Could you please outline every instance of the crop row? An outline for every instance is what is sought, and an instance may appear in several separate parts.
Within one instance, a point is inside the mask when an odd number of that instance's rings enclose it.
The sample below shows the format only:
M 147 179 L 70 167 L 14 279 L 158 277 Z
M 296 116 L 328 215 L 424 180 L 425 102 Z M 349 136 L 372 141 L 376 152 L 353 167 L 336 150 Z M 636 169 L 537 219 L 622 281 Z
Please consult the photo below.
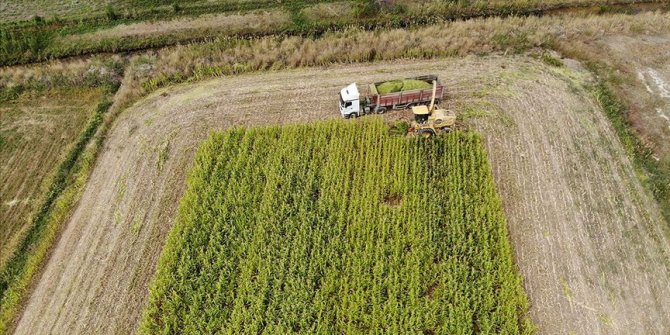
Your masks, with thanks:
M 379 119 L 371 118 L 358 123 L 341 121 L 297 126 L 233 130 L 212 135 L 199 150 L 188 179 L 188 189 L 181 203 L 178 219 L 168 239 L 150 293 L 150 300 L 140 329 L 145 334 L 214 333 L 262 333 L 427 333 L 444 334 L 501 333 L 516 334 L 532 332 L 532 326 L 525 315 L 527 302 L 507 238 L 506 223 L 479 135 L 460 131 L 429 141 L 390 135 L 390 128 Z

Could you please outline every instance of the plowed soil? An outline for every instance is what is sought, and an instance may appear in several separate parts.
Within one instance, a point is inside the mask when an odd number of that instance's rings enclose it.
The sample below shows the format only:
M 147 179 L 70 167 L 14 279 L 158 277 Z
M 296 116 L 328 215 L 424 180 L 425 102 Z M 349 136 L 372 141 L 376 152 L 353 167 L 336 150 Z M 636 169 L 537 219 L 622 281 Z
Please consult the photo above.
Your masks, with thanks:
M 340 117 L 336 107 L 338 89 L 354 81 L 371 82 L 425 74 L 438 74 L 451 89 L 449 106 L 457 109 L 468 124 L 484 134 L 498 187 L 503 199 L 516 258 L 532 305 L 530 315 L 543 334 L 616 334 L 667 334 L 670 330 L 670 247 L 657 206 L 646 192 L 607 119 L 583 86 L 590 78 L 576 66 L 554 68 L 524 57 L 473 58 L 348 65 L 236 76 L 169 88 L 151 95 L 123 113 L 111 131 L 81 201 L 64 230 L 18 324 L 17 334 L 68 333 L 120 334 L 135 331 L 147 298 L 147 289 L 166 235 L 175 219 L 176 208 L 185 186 L 185 176 L 198 143 L 211 131 L 234 126 L 297 123 Z M 389 119 L 405 118 L 408 112 L 387 113 Z

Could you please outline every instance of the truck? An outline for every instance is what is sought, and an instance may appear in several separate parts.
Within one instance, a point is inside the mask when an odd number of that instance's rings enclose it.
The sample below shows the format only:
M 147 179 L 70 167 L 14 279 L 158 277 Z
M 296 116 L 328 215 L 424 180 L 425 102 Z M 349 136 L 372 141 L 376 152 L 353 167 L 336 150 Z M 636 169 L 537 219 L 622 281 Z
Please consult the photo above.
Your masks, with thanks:
M 436 104 L 440 103 L 446 90 L 445 86 L 441 84 L 436 75 L 427 75 L 422 76 L 393 81 L 379 82 L 367 85 L 367 93 L 361 96 L 357 83 L 352 83 L 341 90 L 339 96 L 339 108 L 341 115 L 345 118 L 353 118 L 372 113 L 382 114 L 389 110 L 410 108 L 416 106 L 430 104 L 433 99 Z M 389 92 L 380 92 L 379 88 L 392 82 L 422 82 L 427 85 L 417 85 L 423 87 L 412 89 L 404 89 L 401 87 L 397 90 Z

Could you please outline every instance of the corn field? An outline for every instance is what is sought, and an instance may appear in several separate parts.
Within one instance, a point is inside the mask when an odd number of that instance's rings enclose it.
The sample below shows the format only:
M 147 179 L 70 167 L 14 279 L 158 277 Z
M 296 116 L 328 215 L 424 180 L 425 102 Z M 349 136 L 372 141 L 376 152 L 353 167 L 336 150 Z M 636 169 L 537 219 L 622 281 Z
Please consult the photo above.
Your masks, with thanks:
M 506 223 L 480 136 L 471 132 L 455 132 L 429 141 L 395 135 L 381 119 L 371 117 L 355 123 L 342 121 L 282 127 L 239 129 L 213 134 L 199 149 L 188 179 L 188 188 L 181 202 L 177 223 L 171 232 L 162 255 L 141 326 L 141 334 L 225 333 L 230 334 L 342 334 L 375 333 L 412 334 L 532 333 L 532 326 L 526 315 L 527 301 L 507 237 Z

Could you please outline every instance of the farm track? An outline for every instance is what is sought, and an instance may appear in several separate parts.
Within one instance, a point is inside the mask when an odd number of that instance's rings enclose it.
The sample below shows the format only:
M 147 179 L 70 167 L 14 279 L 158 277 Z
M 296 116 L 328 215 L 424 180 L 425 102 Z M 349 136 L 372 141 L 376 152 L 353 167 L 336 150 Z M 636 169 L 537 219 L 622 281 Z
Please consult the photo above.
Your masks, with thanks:
M 437 74 L 454 89 L 451 104 L 462 111 L 472 108 L 468 122 L 484 134 L 498 187 L 502 196 L 517 259 L 531 303 L 531 316 L 542 333 L 666 334 L 670 329 L 670 246 L 656 205 L 641 187 L 632 166 L 609 123 L 581 85 L 589 76 L 563 68 L 550 68 L 526 57 L 470 57 L 461 59 L 364 64 L 245 75 L 174 87 L 157 92 L 121 114 L 109 135 L 81 201 L 63 231 L 17 325 L 16 334 L 53 333 L 130 333 L 136 330 L 147 296 L 147 286 L 153 274 L 166 235 L 174 221 L 177 205 L 185 187 L 185 176 L 198 143 L 212 131 L 239 125 L 292 124 L 339 117 L 336 107 L 336 92 L 346 84 L 359 80 L 371 81 L 430 73 Z M 391 120 L 408 113 L 396 112 L 386 115 Z

